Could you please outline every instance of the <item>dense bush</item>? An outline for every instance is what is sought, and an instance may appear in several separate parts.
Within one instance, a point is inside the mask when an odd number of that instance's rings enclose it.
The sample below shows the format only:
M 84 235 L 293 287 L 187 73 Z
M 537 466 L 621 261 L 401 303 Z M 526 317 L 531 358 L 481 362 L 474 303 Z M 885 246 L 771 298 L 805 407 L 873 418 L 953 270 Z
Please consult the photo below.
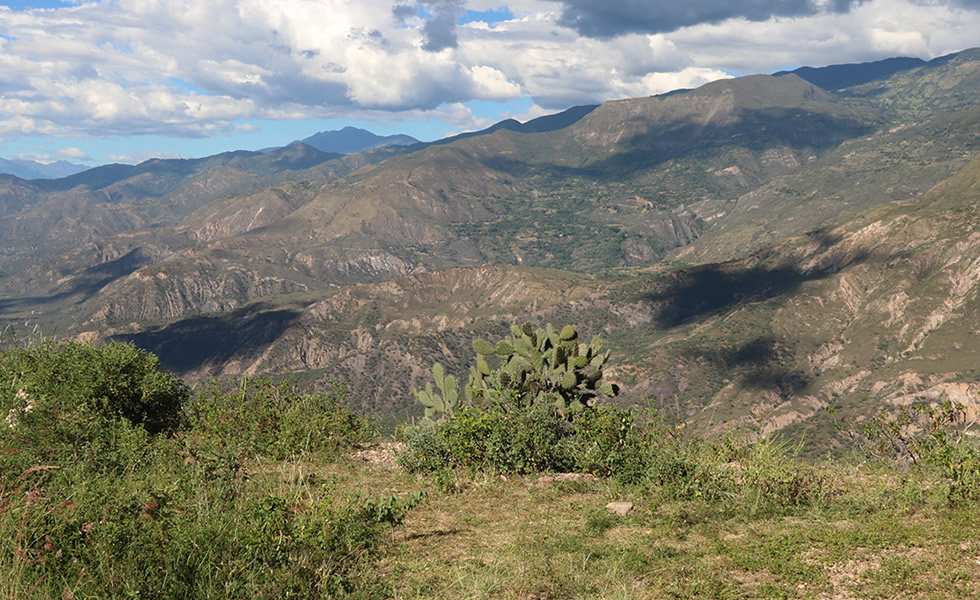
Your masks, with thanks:
M 342 387 L 333 394 L 301 394 L 291 386 L 262 379 L 243 383 L 237 391 L 223 394 L 214 385 L 192 399 L 182 381 L 159 368 L 156 358 L 129 345 L 88 346 L 71 342 L 48 343 L 0 352 L 0 570 L 0 598 L 98 597 L 105 598 L 315 598 L 388 596 L 384 582 L 372 572 L 376 558 L 407 511 L 422 500 L 420 495 L 366 499 L 312 480 L 262 482 L 253 457 L 284 457 L 310 452 L 328 456 L 367 436 L 367 422 L 339 404 Z
M 543 471 L 561 471 L 570 469 L 573 465 L 566 447 L 568 440 L 574 433 L 570 425 L 558 413 L 554 407 L 546 405 L 530 405 L 520 409 L 505 411 L 497 407 L 468 407 L 458 412 L 455 417 L 441 426 L 442 437 L 445 441 L 447 459 L 450 464 L 502 472 L 529 473 Z
M 25 349 L 10 349 L 0 353 L 0 431 L 14 452 L 8 452 L 1 460 L 20 464 L 23 468 L 39 463 L 80 460 L 93 467 L 106 469 L 128 461 L 119 454 L 137 454 L 145 448 L 148 435 L 173 431 L 179 426 L 182 406 L 189 396 L 188 388 L 178 377 L 160 369 L 157 358 L 129 344 L 111 344 L 95 346 L 68 341 L 62 342 L 46 341 Z
M 609 356 L 598 339 L 588 345 L 578 344 L 576 330 L 568 325 L 559 332 L 549 326 L 535 333 L 528 324 L 512 328 L 513 335 L 495 345 L 478 341 L 474 345 L 479 354 L 466 393 L 469 403 L 461 408 L 445 401 L 446 391 L 454 391 L 441 367 L 434 369 L 438 394 L 431 387 L 417 395 L 432 416 L 440 416 L 438 423 L 428 420 L 405 433 L 406 446 L 398 461 L 407 470 L 441 476 L 448 470 L 460 468 L 493 472 L 522 474 L 569 471 L 584 472 L 630 484 L 652 485 L 664 498 L 701 500 L 749 513 L 790 511 L 821 504 L 832 492 L 832 482 L 796 459 L 794 449 L 768 438 L 745 444 L 729 438 L 711 442 L 650 418 L 638 424 L 635 411 L 595 403 L 603 387 L 601 370 Z
M 332 452 L 366 440 L 370 433 L 368 420 L 355 414 L 341 403 L 347 392 L 343 384 L 335 384 L 333 393 L 302 393 L 288 381 L 274 382 L 269 378 L 242 379 L 238 391 L 227 393 L 214 382 L 189 402 L 184 412 L 191 431 L 221 439 L 223 444 L 233 445 L 246 456 L 265 456 L 279 459 L 306 452 Z
M 401 464 L 411 470 L 429 472 L 456 466 L 504 472 L 523 473 L 577 469 L 608 475 L 618 471 L 631 445 L 632 413 L 609 407 L 597 408 L 596 401 L 602 396 L 616 396 L 619 387 L 603 382 L 603 369 L 609 357 L 601 339 L 595 338 L 588 344 L 580 343 L 576 329 L 569 324 L 557 330 L 550 325 L 535 331 L 529 323 L 511 326 L 511 334 L 495 344 L 480 339 L 473 342 L 477 355 L 463 394 L 467 403 L 458 410 L 459 396 L 455 377 L 445 374 L 441 365 L 434 365 L 435 390 L 431 384 L 414 394 L 425 408 L 426 420 L 420 429 L 407 435 L 407 449 L 400 457 Z
M 110 344 L 95 346 L 69 341 L 59 342 L 47 341 L 26 349 L 7 350 L 0 355 L 0 407 L 5 413 L 8 426 L 19 421 L 36 424 L 60 419 L 123 418 L 153 433 L 177 428 L 181 407 L 190 394 L 183 381 L 172 374 L 160 369 L 157 357 L 128 344 Z
M 483 407 L 467 407 L 457 411 L 453 419 L 440 424 L 424 424 L 408 431 L 406 435 L 406 449 L 399 457 L 400 464 L 411 471 L 433 473 L 448 467 L 461 467 L 503 473 L 522 473 L 578 471 L 635 480 L 641 477 L 643 444 L 633 430 L 633 412 L 606 406 L 580 412 L 570 421 L 555 407 L 549 404 L 532 404 L 506 411 L 498 405 Z

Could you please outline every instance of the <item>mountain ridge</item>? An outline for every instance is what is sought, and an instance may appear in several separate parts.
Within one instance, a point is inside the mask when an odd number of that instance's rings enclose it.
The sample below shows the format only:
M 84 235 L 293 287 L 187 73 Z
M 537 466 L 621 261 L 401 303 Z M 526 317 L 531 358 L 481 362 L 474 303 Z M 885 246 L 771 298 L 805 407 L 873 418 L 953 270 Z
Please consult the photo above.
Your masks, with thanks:
M 980 51 L 965 52 L 830 92 L 795 74 L 725 79 L 688 92 L 582 107 L 526 132 L 512 124 L 442 143 L 329 156 L 301 143 L 272 155 L 245 153 L 194 163 L 151 163 L 133 171 L 96 173 L 88 187 L 0 178 L 0 310 L 7 323 L 32 315 L 58 320 L 68 334 L 131 340 L 160 354 L 191 378 L 295 371 L 302 381 L 320 385 L 333 376 L 348 379 L 361 410 L 411 411 L 407 389 L 422 382 L 434 360 L 462 374 L 473 338 L 503 335 L 512 320 L 575 322 L 585 335 L 601 334 L 624 358 L 609 375 L 624 384 L 624 402 L 657 401 L 667 417 L 716 431 L 725 428 L 806 434 L 821 444 L 834 443 L 824 409 L 835 406 L 854 417 L 914 396 L 972 394 L 977 306 L 976 177 L 980 143 Z
M 326 153 L 345 154 L 351 154 L 391 146 L 400 146 L 416 144 L 420 141 L 406 134 L 396 134 L 384 136 L 380 136 L 370 131 L 350 126 L 346 126 L 339 130 L 321 131 L 299 141 Z
M 88 169 L 88 167 L 62 160 L 51 162 L 43 162 L 21 159 L 8 159 L 0 158 L 0 174 L 6 174 L 13 175 L 25 180 L 36 179 L 51 179 L 69 176 Z

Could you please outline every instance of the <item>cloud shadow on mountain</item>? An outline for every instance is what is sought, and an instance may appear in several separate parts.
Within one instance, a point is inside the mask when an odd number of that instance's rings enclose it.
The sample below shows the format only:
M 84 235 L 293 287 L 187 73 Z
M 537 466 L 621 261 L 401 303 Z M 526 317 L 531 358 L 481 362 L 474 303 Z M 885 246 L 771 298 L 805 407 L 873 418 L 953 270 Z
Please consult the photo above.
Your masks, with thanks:
M 767 267 L 758 256 L 759 263 L 750 267 L 741 262 L 719 263 L 692 267 L 668 274 L 662 282 L 661 287 L 645 296 L 645 300 L 654 306 L 655 321 L 660 327 L 668 329 L 683 325 L 742 304 L 767 300 L 795 292 L 805 282 L 826 278 L 849 266 L 867 261 L 873 256 L 868 251 L 842 251 L 827 253 L 820 265 L 806 270 L 790 263 Z M 825 248 L 832 246 L 839 238 L 824 230 L 810 232 L 809 237 Z
M 741 380 L 744 387 L 760 390 L 778 390 L 784 395 L 789 396 L 805 388 L 813 379 L 811 375 L 788 367 L 780 360 L 785 356 L 792 356 L 789 342 L 768 335 L 754 338 L 737 345 L 699 349 L 693 355 L 710 363 L 720 372 L 741 373 Z
M 713 153 L 723 153 L 736 146 L 760 154 L 770 149 L 787 148 L 819 152 L 835 148 L 843 142 L 873 132 L 873 125 L 861 119 L 850 116 L 811 112 L 801 109 L 766 108 L 755 110 L 741 110 L 736 121 L 731 123 L 699 123 L 688 119 L 672 121 L 649 129 L 618 142 L 600 161 L 588 162 L 582 166 L 572 166 L 549 163 L 529 163 L 499 155 L 484 161 L 487 166 L 515 176 L 526 176 L 536 172 L 558 178 L 579 177 L 591 179 L 611 178 L 627 178 L 670 161 L 681 161 L 701 155 L 707 158 Z
M 111 336 L 113 341 L 129 342 L 158 356 L 163 367 L 179 373 L 184 373 L 203 368 L 210 364 L 221 365 L 234 358 L 242 358 L 243 348 L 251 356 L 259 356 L 266 348 L 280 337 L 302 313 L 302 308 L 283 308 L 264 303 L 257 303 L 225 314 L 212 316 L 199 316 L 185 319 L 154 329 L 136 333 Z

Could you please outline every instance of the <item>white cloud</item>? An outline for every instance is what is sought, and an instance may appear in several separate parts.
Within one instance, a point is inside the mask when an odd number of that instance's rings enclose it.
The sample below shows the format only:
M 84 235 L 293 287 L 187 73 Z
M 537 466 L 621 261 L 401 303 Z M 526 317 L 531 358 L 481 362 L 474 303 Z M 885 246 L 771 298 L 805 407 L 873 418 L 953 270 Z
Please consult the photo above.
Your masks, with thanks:
M 86 161 L 90 160 L 86 152 L 79 148 L 75 147 L 69 147 L 58 150 L 57 153 L 58 157 L 62 159 L 71 160 Z
M 720 68 L 741 74 L 767 72 L 786 66 L 816 66 L 877 60 L 902 55 L 928 59 L 980 45 L 980 12 L 937 2 L 922 3 L 917 0 L 871 0 L 853 8 L 848 14 L 824 14 L 798 19 L 773 19 L 763 22 L 733 20 L 714 25 L 700 25 L 679 30 L 667 36 L 681 48 L 688 49 L 696 65 Z
M 398 18 L 391 8 L 408 0 L 121 0 L 79 4 L 54 11 L 0 10 L 0 137 L 159 134 L 197 137 L 242 130 L 242 120 L 301 118 L 443 119 L 464 128 L 479 128 L 482 121 L 457 108 L 472 99 L 501 101 L 529 95 L 542 111 L 617 98 L 661 93 L 679 87 L 693 87 L 731 73 L 767 72 L 783 67 L 873 60 L 901 54 L 928 58 L 980 44 L 980 12 L 957 4 L 920 0 L 868 0 L 842 12 L 821 9 L 809 15 L 761 20 L 732 19 L 648 35 L 638 33 L 606 39 L 589 39 L 559 24 L 563 4 L 546 0 L 515 0 L 505 3 L 515 18 L 491 25 L 472 23 L 456 27 L 446 20 L 434 25 L 421 16 Z M 505 4 L 495 0 L 427 0 L 445 11 L 500 9 Z
M 521 87 L 509 80 L 503 72 L 493 67 L 482 65 L 477 65 L 468 70 L 473 82 L 474 95 L 482 99 L 497 100 L 506 100 L 521 97 Z
M 20 160 L 31 161 L 43 164 L 49 164 L 54 162 L 49 154 L 45 153 L 23 153 L 15 156 L 14 158 Z

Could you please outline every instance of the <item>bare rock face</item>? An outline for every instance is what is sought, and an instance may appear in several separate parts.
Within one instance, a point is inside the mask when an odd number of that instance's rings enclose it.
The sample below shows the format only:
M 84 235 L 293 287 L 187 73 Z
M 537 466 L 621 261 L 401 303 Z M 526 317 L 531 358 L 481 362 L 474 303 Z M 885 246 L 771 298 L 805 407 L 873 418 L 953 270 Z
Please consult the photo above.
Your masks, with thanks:
M 625 516 L 634 511 L 634 505 L 630 502 L 611 502 L 605 506 L 607 510 L 612 513 L 619 516 Z

